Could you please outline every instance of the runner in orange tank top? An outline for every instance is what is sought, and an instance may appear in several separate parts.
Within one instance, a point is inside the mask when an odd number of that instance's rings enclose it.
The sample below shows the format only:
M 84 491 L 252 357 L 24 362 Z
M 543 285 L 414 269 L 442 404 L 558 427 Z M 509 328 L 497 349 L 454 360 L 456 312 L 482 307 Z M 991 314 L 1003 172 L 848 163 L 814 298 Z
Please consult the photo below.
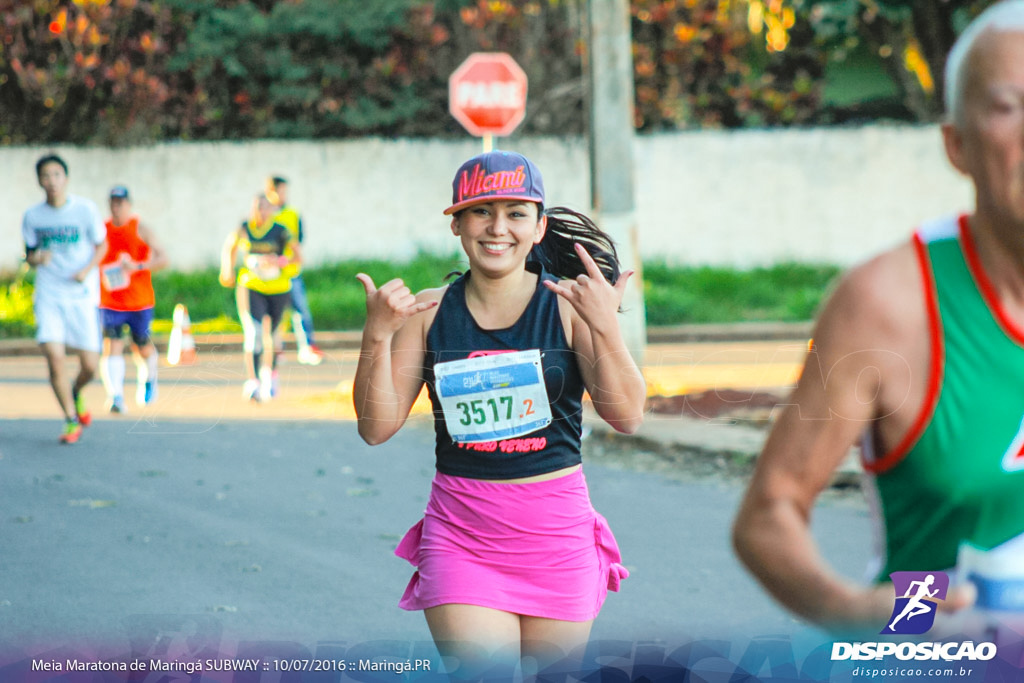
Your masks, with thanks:
M 155 301 L 151 273 L 167 265 L 166 254 L 149 229 L 133 214 L 127 187 L 115 185 L 110 194 L 111 218 L 106 221 L 108 250 L 100 265 L 101 281 L 101 296 L 100 307 L 103 318 L 104 340 L 101 374 L 107 393 L 107 407 L 111 413 L 122 413 L 125 409 L 123 394 L 125 374 L 124 345 L 124 327 L 129 327 L 137 370 L 136 402 L 142 406 L 156 399 L 158 356 L 150 331 Z

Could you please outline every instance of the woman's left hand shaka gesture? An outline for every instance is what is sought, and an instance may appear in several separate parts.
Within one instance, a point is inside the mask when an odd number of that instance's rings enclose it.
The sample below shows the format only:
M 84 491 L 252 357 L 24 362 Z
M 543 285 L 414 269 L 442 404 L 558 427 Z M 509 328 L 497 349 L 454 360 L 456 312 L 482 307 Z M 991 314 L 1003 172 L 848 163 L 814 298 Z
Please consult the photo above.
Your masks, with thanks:
M 592 257 L 581 244 L 577 243 L 573 245 L 588 274 L 579 274 L 574 280 L 565 280 L 558 282 L 544 281 L 547 288 L 568 301 L 586 324 L 593 330 L 604 330 L 617 324 L 615 317 L 624 295 L 628 280 L 634 274 L 633 270 L 622 272 L 615 285 L 609 283 Z

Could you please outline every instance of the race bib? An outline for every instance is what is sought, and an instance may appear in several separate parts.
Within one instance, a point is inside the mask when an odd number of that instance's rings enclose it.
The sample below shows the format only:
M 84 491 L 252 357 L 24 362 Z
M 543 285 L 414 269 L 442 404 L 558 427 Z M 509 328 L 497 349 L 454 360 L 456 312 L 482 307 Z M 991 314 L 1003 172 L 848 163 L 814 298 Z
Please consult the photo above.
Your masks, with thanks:
M 441 404 L 448 432 L 456 443 L 480 443 L 521 436 L 544 428 L 552 422 L 539 349 L 491 355 L 436 364 L 435 369 L 435 388 Z
M 130 275 L 125 269 L 120 261 L 101 266 L 100 270 L 104 288 L 109 291 L 116 291 L 126 289 L 130 283 Z
M 962 543 L 958 551 L 957 570 L 960 578 L 974 583 L 977 589 L 977 597 L 976 606 L 982 609 L 1011 612 L 1024 613 L 1024 535 L 1020 535 L 990 550 L 982 550 L 969 543 Z
M 257 278 L 264 281 L 268 281 L 276 279 L 281 276 L 281 269 L 278 264 L 279 256 L 275 254 L 250 254 L 246 260 L 246 264 L 250 271 L 255 274 Z

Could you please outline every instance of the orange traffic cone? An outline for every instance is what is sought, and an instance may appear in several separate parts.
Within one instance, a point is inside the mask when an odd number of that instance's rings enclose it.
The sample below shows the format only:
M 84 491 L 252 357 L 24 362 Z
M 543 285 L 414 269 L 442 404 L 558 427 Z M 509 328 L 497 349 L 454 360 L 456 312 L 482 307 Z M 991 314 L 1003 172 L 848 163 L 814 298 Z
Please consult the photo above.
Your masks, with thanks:
M 189 315 L 185 304 L 177 304 L 174 309 L 172 319 L 173 325 L 168 345 L 167 362 L 172 365 L 189 365 L 196 362 L 197 352 L 194 339 L 191 333 Z

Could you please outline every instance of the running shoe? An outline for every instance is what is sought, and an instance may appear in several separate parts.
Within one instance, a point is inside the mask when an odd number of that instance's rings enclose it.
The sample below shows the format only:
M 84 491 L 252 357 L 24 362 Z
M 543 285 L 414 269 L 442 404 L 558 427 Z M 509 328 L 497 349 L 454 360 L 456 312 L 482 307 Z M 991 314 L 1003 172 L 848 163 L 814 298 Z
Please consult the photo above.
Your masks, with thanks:
M 115 414 L 121 414 L 126 413 L 123 396 L 118 395 L 110 399 L 109 406 L 109 412 Z
M 269 401 L 273 396 L 273 377 L 271 371 L 264 367 L 259 371 L 258 390 L 258 397 L 260 401 Z
M 259 394 L 260 382 L 255 379 L 249 379 L 243 384 L 242 393 L 243 399 L 255 402 L 259 402 L 260 398 Z
M 146 396 L 146 387 L 148 374 L 148 370 L 145 365 L 139 365 L 137 369 L 136 380 L 135 402 L 137 406 L 143 406 L 147 403 Z
M 144 385 L 144 401 L 146 405 L 153 403 L 157 397 L 157 386 L 156 381 L 146 381 Z
M 83 429 L 81 423 L 74 421 L 67 421 L 63 431 L 59 439 L 60 442 L 66 444 L 74 444 L 79 440 Z
M 302 364 L 315 366 L 321 363 L 325 354 L 316 345 L 310 345 L 299 350 L 297 357 L 298 362 Z
M 91 425 L 91 415 L 86 406 L 84 398 L 81 394 L 73 391 L 73 397 L 78 420 L 78 421 L 82 427 Z

